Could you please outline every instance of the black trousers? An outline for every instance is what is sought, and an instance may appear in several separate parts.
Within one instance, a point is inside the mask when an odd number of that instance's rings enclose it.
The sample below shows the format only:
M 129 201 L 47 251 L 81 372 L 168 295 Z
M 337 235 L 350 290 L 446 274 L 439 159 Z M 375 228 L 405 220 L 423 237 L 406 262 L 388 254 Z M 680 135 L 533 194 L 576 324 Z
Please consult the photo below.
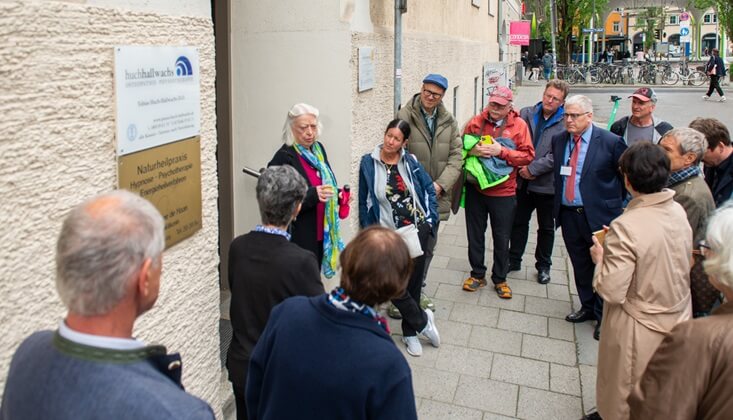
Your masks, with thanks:
M 245 388 L 244 384 L 241 385 L 233 383 L 233 388 L 235 399 L 236 412 L 237 420 L 248 420 L 246 408 L 245 397 Z
M 583 208 L 561 207 L 559 216 L 562 229 L 562 235 L 573 267 L 576 286 L 583 309 L 589 311 L 595 315 L 596 320 L 600 322 L 602 317 L 603 304 L 602 300 L 593 290 L 592 282 L 595 266 L 590 255 L 590 248 L 593 244 L 592 239 L 592 232 L 587 221 Z
M 423 286 L 425 286 L 430 264 L 433 258 L 434 254 L 434 250 L 437 243 L 438 230 L 440 221 L 437 221 L 432 235 L 428 235 L 427 241 L 423 249 L 424 253 L 425 259 L 423 274 Z
M 426 255 L 425 253 L 421 256 L 413 259 L 413 270 L 406 289 L 401 297 L 392 300 L 392 302 L 398 309 L 402 317 L 402 332 L 405 337 L 415 336 L 427 326 L 427 315 L 420 307 L 419 303 L 420 299 L 425 269 Z M 421 245 L 424 251 L 429 238 L 433 235 L 432 228 L 427 222 L 419 226 L 419 236 Z
M 486 196 L 477 191 L 472 185 L 467 185 L 466 189 L 465 206 L 467 237 L 469 246 L 468 251 L 469 262 L 471 266 L 471 276 L 480 279 L 485 277 L 487 268 L 484 263 L 485 249 L 485 235 L 487 227 L 487 217 L 490 219 L 493 244 L 493 262 L 491 279 L 494 284 L 505 283 L 509 265 L 509 245 L 516 204 L 516 196 L 500 197 L 492 197 Z
M 710 80 L 709 88 L 706 94 L 709 98 L 712 95 L 713 91 L 717 91 L 717 92 L 721 97 L 725 95 L 724 94 L 721 87 L 720 88 L 719 80 L 720 76 L 711 76 L 713 75 L 709 76 Z
M 523 254 L 524 254 L 528 238 L 530 220 L 533 212 L 536 208 L 538 221 L 537 240 L 537 245 L 535 249 L 535 266 L 538 270 L 543 269 L 549 270 L 552 263 L 551 259 L 554 242 L 554 220 L 553 215 L 554 195 L 531 192 L 527 190 L 527 183 L 523 183 L 522 187 L 517 190 L 517 207 L 512 228 L 510 243 L 509 262 L 515 264 L 521 264 Z

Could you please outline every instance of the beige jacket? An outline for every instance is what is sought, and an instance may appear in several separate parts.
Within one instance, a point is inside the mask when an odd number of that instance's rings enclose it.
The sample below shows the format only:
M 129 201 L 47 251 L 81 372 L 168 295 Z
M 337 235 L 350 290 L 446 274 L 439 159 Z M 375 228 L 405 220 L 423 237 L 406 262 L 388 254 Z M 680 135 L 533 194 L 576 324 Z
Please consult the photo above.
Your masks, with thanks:
M 627 398 L 646 367 L 648 361 L 665 335 L 678 323 L 691 318 L 690 287 L 689 275 L 692 244 L 692 232 L 682 207 L 673 200 L 674 191 L 665 189 L 661 192 L 639 196 L 632 200 L 624 213 L 612 222 L 604 243 L 604 261 L 597 265 L 594 277 L 594 287 L 604 301 L 604 306 L 598 357 L 596 395 L 598 412 L 604 420 L 629 419 Z
M 733 354 L 733 303 L 727 302 L 713 312 L 712 316 L 693 320 L 677 325 L 660 345 L 648 364 L 647 368 L 628 401 L 631 409 L 631 420 L 728 420 L 733 418 L 733 366 L 730 359 Z

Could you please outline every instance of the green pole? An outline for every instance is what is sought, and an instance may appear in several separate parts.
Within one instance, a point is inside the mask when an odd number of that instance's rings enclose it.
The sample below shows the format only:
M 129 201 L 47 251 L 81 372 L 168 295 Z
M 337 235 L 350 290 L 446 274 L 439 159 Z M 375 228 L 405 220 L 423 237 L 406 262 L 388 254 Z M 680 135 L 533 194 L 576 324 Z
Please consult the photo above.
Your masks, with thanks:
M 617 96 L 612 96 L 611 100 L 615 103 L 614 104 L 610 115 L 609 120 L 607 127 L 607 130 L 610 130 L 612 125 L 615 121 L 615 117 L 618 109 L 621 98 Z

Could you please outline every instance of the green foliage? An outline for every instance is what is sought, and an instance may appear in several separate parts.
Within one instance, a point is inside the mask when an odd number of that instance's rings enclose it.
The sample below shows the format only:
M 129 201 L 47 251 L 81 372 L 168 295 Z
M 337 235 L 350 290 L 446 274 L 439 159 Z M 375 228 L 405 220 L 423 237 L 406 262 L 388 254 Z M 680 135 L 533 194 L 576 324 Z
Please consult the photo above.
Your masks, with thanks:
M 689 5 L 702 10 L 712 7 L 717 15 L 719 25 L 723 28 L 728 36 L 733 36 L 733 1 L 729 0 L 689 0 Z
M 644 50 L 649 50 L 656 40 L 655 35 L 655 30 L 663 31 L 665 24 L 665 12 L 663 7 L 647 7 L 640 12 L 637 16 L 635 26 L 636 29 L 641 29 L 645 35 Z

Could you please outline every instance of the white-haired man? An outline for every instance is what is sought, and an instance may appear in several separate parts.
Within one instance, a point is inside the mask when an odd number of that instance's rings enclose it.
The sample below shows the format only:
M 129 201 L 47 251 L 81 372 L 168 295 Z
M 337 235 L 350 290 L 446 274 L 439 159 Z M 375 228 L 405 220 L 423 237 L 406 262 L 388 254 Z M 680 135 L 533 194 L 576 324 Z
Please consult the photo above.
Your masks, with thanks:
M 94 198 L 74 208 L 64 221 L 57 244 L 56 267 L 56 286 L 61 299 L 68 310 L 57 331 L 42 331 L 34 333 L 21 344 L 12 359 L 0 410 L 0 419 L 57 419 L 215 419 L 212 410 L 205 402 L 184 392 L 181 382 L 181 360 L 178 354 L 166 354 L 165 347 L 147 345 L 131 336 L 136 319 L 155 304 L 159 291 L 164 243 L 164 220 L 149 202 L 130 192 L 115 191 Z

